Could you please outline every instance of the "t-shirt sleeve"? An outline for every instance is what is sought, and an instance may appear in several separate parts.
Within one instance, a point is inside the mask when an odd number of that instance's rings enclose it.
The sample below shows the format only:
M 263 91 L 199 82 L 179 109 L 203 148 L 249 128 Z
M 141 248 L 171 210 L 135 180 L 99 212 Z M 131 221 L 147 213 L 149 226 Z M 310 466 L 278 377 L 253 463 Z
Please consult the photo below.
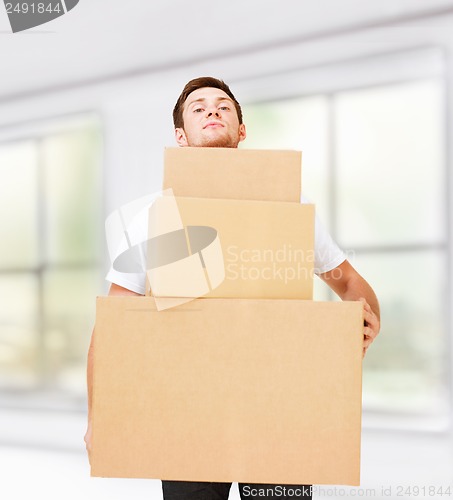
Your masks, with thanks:
M 334 241 L 317 215 L 315 215 L 315 237 L 314 260 L 314 272 L 318 275 L 330 271 L 338 266 L 346 260 L 346 256 Z M 307 198 L 303 197 L 301 199 L 301 203 L 311 203 Z
M 139 294 L 144 295 L 146 290 L 146 256 L 144 252 L 137 251 L 131 255 L 134 272 L 122 272 L 113 268 L 113 260 L 105 279 L 110 282 Z M 121 240 L 116 253 L 116 257 L 134 247 L 139 250 L 141 245 L 147 240 L 148 228 L 148 207 L 139 213 L 128 227 L 128 237 L 124 236 Z
M 105 278 L 109 282 L 117 285 L 132 291 L 141 295 L 145 295 L 145 274 L 133 273 L 122 273 L 115 270 L 111 267 Z
M 315 248 L 314 271 L 318 275 L 329 271 L 335 268 L 345 261 L 346 257 L 344 253 L 334 241 L 322 223 L 317 215 L 315 215 Z

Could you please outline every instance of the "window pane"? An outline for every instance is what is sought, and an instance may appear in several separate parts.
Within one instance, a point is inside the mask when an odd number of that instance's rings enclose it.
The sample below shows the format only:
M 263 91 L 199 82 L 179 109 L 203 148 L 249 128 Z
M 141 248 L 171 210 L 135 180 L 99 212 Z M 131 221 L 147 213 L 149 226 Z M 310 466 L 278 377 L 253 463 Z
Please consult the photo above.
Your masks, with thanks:
M 443 91 L 442 82 L 437 80 L 412 83 L 341 93 L 335 99 L 335 126 L 337 142 L 338 184 L 338 238 L 341 244 L 351 246 L 363 245 L 428 243 L 445 241 L 445 213 L 444 178 L 445 172 L 442 141 L 443 135 Z
M 103 224 L 100 220 L 101 209 L 100 160 L 100 133 L 95 127 L 82 130 L 59 134 L 45 139 L 42 144 L 42 154 L 45 171 L 46 260 L 51 263 L 65 263 L 85 262 L 92 263 L 98 260 L 101 248 Z
M 381 310 L 381 332 L 378 338 L 368 351 L 364 361 L 363 400 L 365 409 L 389 410 L 405 412 L 436 413 L 447 411 L 448 397 L 447 351 L 446 346 L 447 341 L 445 321 L 446 313 L 445 292 L 446 287 L 445 276 L 446 259 L 444 252 L 432 250 L 357 256 L 354 260 L 354 265 L 372 284 L 380 300 Z
M 39 257 L 38 234 L 38 170 L 36 145 L 32 142 L 18 142 L 10 145 L 0 145 L 0 164 L 2 179 L 0 186 L 0 239 L 2 243 L 0 248 L 0 269 L 13 268 L 23 268 L 37 266 Z
M 302 151 L 302 193 L 316 204 L 318 213 L 325 223 L 328 224 L 328 206 L 327 202 L 328 190 L 328 174 L 327 170 L 328 154 L 328 106 L 326 97 L 321 96 L 302 98 L 243 106 L 244 122 L 247 128 L 247 138 L 242 144 L 244 148 L 257 149 L 293 149 Z
M 32 405 L 41 402 L 50 389 L 57 389 L 60 402 L 63 390 L 72 401 L 74 395 L 84 399 L 86 392 L 86 358 L 89 340 L 94 321 L 95 296 L 100 292 L 102 284 L 98 270 L 103 240 L 101 165 L 101 140 L 99 124 L 91 121 L 68 131 L 68 126 L 75 127 L 72 121 L 63 125 L 61 133 L 10 144 L 0 144 L 0 164 L 3 176 L 0 186 L 0 234 L 3 244 L 0 251 L 0 386 L 1 396 Z
M 47 271 L 44 275 L 44 313 L 47 380 L 54 386 L 84 394 L 86 389 L 85 379 L 86 359 L 89 341 L 94 324 L 95 310 L 95 297 L 100 293 L 100 281 L 98 272 L 95 268 L 66 271 Z
M 29 274 L 0 275 L 0 301 L 1 305 L 0 312 L 0 389 L 32 388 L 38 383 L 37 370 L 39 363 L 39 318 L 38 285 L 36 276 Z

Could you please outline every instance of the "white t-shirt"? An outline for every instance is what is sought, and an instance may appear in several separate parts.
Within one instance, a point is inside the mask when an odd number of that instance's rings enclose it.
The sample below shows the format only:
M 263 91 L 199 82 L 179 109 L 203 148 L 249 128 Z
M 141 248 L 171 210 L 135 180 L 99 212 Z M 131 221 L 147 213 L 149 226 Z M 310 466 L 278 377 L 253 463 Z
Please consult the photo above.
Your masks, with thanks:
M 316 215 L 315 220 L 314 271 L 318 275 L 329 271 L 335 268 L 345 261 L 346 257 L 343 251 L 339 248 Z M 140 272 L 130 272 L 126 273 L 117 271 L 111 267 L 105 280 L 142 295 L 145 295 L 146 267 L 146 258 L 142 256 L 136 266 L 140 268 Z M 128 228 L 128 233 L 131 245 L 141 243 L 147 240 L 148 226 L 148 208 L 140 212 Z M 306 204 L 312 203 L 302 195 L 301 203 Z M 126 242 L 123 250 L 127 249 Z

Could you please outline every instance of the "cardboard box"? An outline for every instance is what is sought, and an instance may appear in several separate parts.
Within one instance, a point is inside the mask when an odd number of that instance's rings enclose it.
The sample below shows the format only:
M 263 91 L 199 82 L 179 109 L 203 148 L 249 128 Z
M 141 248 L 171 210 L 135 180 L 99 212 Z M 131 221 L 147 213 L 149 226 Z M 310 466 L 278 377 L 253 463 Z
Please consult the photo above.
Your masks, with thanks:
M 253 200 L 271 201 L 300 202 L 301 190 L 301 151 L 255 150 L 228 148 L 211 148 L 183 147 L 181 148 L 166 148 L 164 154 L 164 172 L 163 189 L 173 189 L 174 195 L 190 197 Z
M 212 199 L 175 197 L 181 220 L 181 228 L 151 240 L 148 252 L 148 280 L 151 285 L 152 295 L 159 297 L 279 298 L 312 299 L 313 290 L 314 246 L 314 206 L 294 203 Z M 162 235 L 164 226 L 174 229 L 175 198 L 164 197 L 157 200 L 150 210 L 150 235 Z
M 152 297 L 99 297 L 97 301 L 97 315 L 94 351 L 93 434 L 91 460 L 92 476 L 147 478 L 199 481 L 229 481 L 284 484 L 359 484 L 361 409 L 361 378 L 363 311 L 360 302 L 318 302 L 294 300 L 198 299 L 173 309 L 157 313 Z

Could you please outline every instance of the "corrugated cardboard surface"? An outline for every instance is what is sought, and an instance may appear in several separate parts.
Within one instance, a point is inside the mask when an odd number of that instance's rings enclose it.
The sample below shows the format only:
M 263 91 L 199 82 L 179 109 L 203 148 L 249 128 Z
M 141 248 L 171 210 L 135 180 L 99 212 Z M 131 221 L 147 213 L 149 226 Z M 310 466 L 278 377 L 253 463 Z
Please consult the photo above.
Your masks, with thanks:
M 262 200 L 273 201 L 300 202 L 301 192 L 301 151 L 253 150 L 230 148 L 213 148 L 183 147 L 181 148 L 166 148 L 164 155 L 164 174 L 163 189 L 172 188 L 175 196 L 182 196 L 207 198 Z
M 175 197 L 184 226 L 207 226 L 217 230 L 222 252 L 225 277 L 222 283 L 204 296 L 209 297 L 234 298 L 288 298 L 311 299 L 313 291 L 314 243 L 314 206 L 293 203 Z M 172 280 L 165 273 L 165 296 L 182 296 L 178 291 L 178 272 Z M 165 219 L 165 209 L 167 202 L 173 203 L 173 199 L 165 197 L 156 201 L 160 222 Z M 156 286 L 152 294 L 158 296 L 163 295 Z M 183 261 L 165 266 L 169 270 Z M 207 260 L 201 254 L 199 265 Z M 159 252 L 166 254 L 170 253 L 163 248 Z M 155 234 L 150 227 L 149 234 Z M 156 205 L 151 209 L 156 212 Z
M 157 313 L 152 297 L 99 297 L 97 301 L 94 372 L 92 476 L 132 477 L 204 481 L 230 481 L 289 484 L 359 484 L 361 409 L 361 376 L 363 313 L 360 302 L 318 302 L 295 300 L 199 299 L 170 310 Z

